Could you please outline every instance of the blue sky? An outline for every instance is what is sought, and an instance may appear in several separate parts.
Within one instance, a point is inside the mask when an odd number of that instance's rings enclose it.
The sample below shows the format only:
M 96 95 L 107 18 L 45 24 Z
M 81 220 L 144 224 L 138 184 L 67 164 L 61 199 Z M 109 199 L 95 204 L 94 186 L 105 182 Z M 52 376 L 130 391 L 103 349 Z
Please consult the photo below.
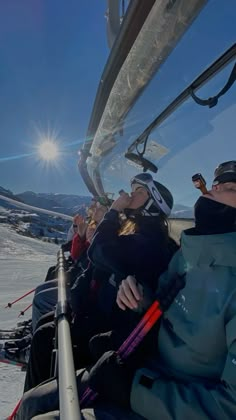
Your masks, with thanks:
M 110 191 L 115 187 L 117 192 L 120 188 L 129 189 L 129 180 L 139 169 L 131 166 L 123 156 L 128 144 L 130 145 L 154 118 L 184 89 L 202 72 L 236 42 L 236 0 L 210 0 L 185 34 L 175 49 L 167 59 L 150 83 L 129 114 L 125 123 L 124 133 L 113 152 L 113 156 L 107 155 L 103 164 L 106 190 Z M 175 202 L 192 206 L 200 193 L 193 187 L 191 179 L 193 174 L 200 172 L 204 175 L 209 189 L 212 183 L 214 170 L 219 163 L 236 158 L 235 126 L 236 104 L 236 82 L 230 90 L 219 100 L 218 105 L 210 109 L 196 104 L 191 98 L 178 108 L 175 112 L 150 134 L 149 140 L 154 141 L 167 149 L 167 154 L 156 161 L 151 156 L 151 160 L 159 167 L 158 173 L 154 175 L 157 180 L 165 184 L 173 193 Z M 234 62 L 232 62 L 203 86 L 196 94 L 202 98 L 208 98 L 217 94 L 226 83 L 232 70 Z
M 77 151 L 85 136 L 99 80 L 109 52 L 107 45 L 105 20 L 106 0 L 90 0 L 86 1 L 70 0 L 12 0 L 1 2 L 0 21 L 0 142 L 0 185 L 16 192 L 27 190 L 42 192 L 87 193 L 77 169 Z M 36 148 L 42 134 L 56 134 L 62 149 L 59 165 L 47 167 L 37 159 Z
M 88 124 L 100 77 L 109 54 L 107 44 L 105 15 L 107 0 L 11 0 L 2 2 L 0 12 L 0 154 L 0 185 L 15 192 L 25 191 L 87 194 L 87 190 L 82 181 L 77 168 L 77 152 L 85 138 Z M 202 71 L 235 42 L 236 0 L 210 0 L 132 109 L 125 123 L 124 135 L 115 150 L 114 157 L 110 156 L 104 159 L 105 171 L 103 177 L 107 191 L 129 188 L 129 176 L 138 170 L 130 167 L 123 157 L 127 147 L 160 112 Z M 220 99 L 218 107 L 210 109 L 200 107 L 190 100 L 165 122 L 153 132 L 150 138 L 168 149 L 168 154 L 158 161 L 159 171 L 156 178 L 171 188 L 177 203 L 192 205 L 197 195 L 191 184 L 191 174 L 201 171 L 210 185 L 215 166 L 223 160 L 236 159 L 235 130 L 235 85 L 230 92 Z M 47 165 L 37 158 L 36 147 L 46 134 L 55 134 L 62 153 L 56 165 Z M 212 96 L 220 90 L 227 80 L 232 67 L 232 63 L 228 67 L 197 93 L 203 98 Z

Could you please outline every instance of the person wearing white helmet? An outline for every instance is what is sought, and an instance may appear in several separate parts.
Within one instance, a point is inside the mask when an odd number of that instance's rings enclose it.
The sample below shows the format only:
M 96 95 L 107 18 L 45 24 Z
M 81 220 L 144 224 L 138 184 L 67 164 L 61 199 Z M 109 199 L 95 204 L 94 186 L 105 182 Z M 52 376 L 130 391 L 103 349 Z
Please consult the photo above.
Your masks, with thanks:
M 131 178 L 131 183 L 132 191 L 130 196 L 126 193 L 123 192 L 121 198 L 114 202 L 111 208 L 118 210 L 125 210 L 125 213 L 130 217 L 134 216 L 139 214 L 143 216 L 154 217 L 162 216 L 169 217 L 173 206 L 173 197 L 170 191 L 162 184 L 154 180 L 149 173 L 141 173 Z M 146 192 L 146 195 L 144 195 L 145 201 L 137 202 L 136 197 L 137 193 L 140 189 Z M 126 194 L 127 201 L 123 201 L 127 206 L 125 209 L 122 202 L 122 197 L 124 197 L 124 194 Z M 131 211 L 127 211 L 128 208 Z
M 119 197 L 112 203 L 111 207 L 98 227 L 94 238 L 88 252 L 89 257 L 94 264 L 101 267 L 105 267 L 119 277 L 125 272 L 127 273 L 131 272 L 135 273 L 139 279 L 146 272 L 146 281 L 151 286 L 154 272 L 162 272 L 166 262 L 177 248 L 173 240 L 169 237 L 167 219 L 171 212 L 173 205 L 173 197 L 171 193 L 165 186 L 158 182 L 153 180 L 152 175 L 145 173 L 141 173 L 131 179 L 131 193 L 129 194 L 122 190 Z M 120 215 L 125 214 L 128 220 L 133 222 L 131 232 L 127 231 L 123 234 L 124 226 Z M 158 260 L 158 264 L 153 262 Z

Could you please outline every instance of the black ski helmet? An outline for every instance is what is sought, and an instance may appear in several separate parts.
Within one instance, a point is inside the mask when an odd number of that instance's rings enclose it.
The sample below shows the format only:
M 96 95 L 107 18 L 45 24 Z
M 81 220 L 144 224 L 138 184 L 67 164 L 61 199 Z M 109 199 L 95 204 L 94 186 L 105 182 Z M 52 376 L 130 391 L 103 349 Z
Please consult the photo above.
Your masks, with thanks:
M 169 190 L 162 184 L 158 182 L 153 180 L 152 176 L 148 173 L 142 173 L 135 176 L 131 179 L 131 185 L 138 184 L 146 188 L 150 195 L 149 199 L 146 202 L 139 210 L 143 216 L 158 216 L 163 213 L 165 216 L 169 216 L 171 212 L 173 205 L 173 197 Z
M 236 161 L 234 160 L 230 161 L 229 161 L 221 163 L 215 170 L 214 174 L 214 178 L 213 185 L 217 185 L 220 183 L 232 182 L 236 182 Z

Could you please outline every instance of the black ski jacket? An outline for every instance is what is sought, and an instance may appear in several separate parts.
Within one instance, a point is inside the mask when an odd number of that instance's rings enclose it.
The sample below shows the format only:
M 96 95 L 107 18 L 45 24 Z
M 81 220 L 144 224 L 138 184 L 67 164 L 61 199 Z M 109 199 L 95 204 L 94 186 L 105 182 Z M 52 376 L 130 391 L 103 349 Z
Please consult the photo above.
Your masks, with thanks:
M 118 235 L 120 227 L 119 214 L 117 211 L 112 209 L 106 213 L 104 218 L 98 227 L 92 242 L 88 250 L 88 255 L 93 264 L 103 270 L 115 275 L 116 282 L 120 281 L 128 275 L 134 275 L 139 282 L 152 288 L 156 287 L 158 278 L 163 271 L 165 271 L 173 254 L 178 248 L 173 239 L 166 240 L 163 232 L 158 227 L 142 224 L 138 233 L 123 235 Z

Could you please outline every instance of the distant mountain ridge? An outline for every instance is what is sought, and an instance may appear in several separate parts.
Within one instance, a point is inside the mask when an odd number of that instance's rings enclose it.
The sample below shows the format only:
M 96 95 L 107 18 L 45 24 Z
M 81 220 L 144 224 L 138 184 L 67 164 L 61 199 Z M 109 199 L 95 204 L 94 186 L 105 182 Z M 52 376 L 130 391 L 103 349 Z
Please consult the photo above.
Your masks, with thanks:
M 79 212 L 84 213 L 86 208 L 89 204 L 91 200 L 91 196 L 82 196 L 70 194 L 50 193 L 36 193 L 31 191 L 27 191 L 19 194 L 15 194 L 11 191 L 4 188 L 0 186 L 0 195 L 2 195 L 20 202 L 22 202 L 31 206 L 42 208 L 47 210 L 56 211 L 56 212 L 71 215 L 73 215 Z
M 191 207 L 190 207 L 183 205 L 177 204 L 175 205 L 174 206 L 171 215 L 172 219 L 173 218 L 193 219 L 194 217 L 194 209 Z
M 87 196 L 72 195 L 68 194 L 50 193 L 35 193 L 31 191 L 27 191 L 16 195 L 17 198 L 21 200 L 25 203 L 30 205 L 65 214 L 73 215 L 79 212 L 84 213 L 85 209 L 89 204 L 91 200 L 91 197 Z
M 12 191 L 6 189 L 0 186 L 0 195 L 2 195 L 15 200 L 18 201 L 22 202 L 22 200 L 18 197 L 13 194 Z

